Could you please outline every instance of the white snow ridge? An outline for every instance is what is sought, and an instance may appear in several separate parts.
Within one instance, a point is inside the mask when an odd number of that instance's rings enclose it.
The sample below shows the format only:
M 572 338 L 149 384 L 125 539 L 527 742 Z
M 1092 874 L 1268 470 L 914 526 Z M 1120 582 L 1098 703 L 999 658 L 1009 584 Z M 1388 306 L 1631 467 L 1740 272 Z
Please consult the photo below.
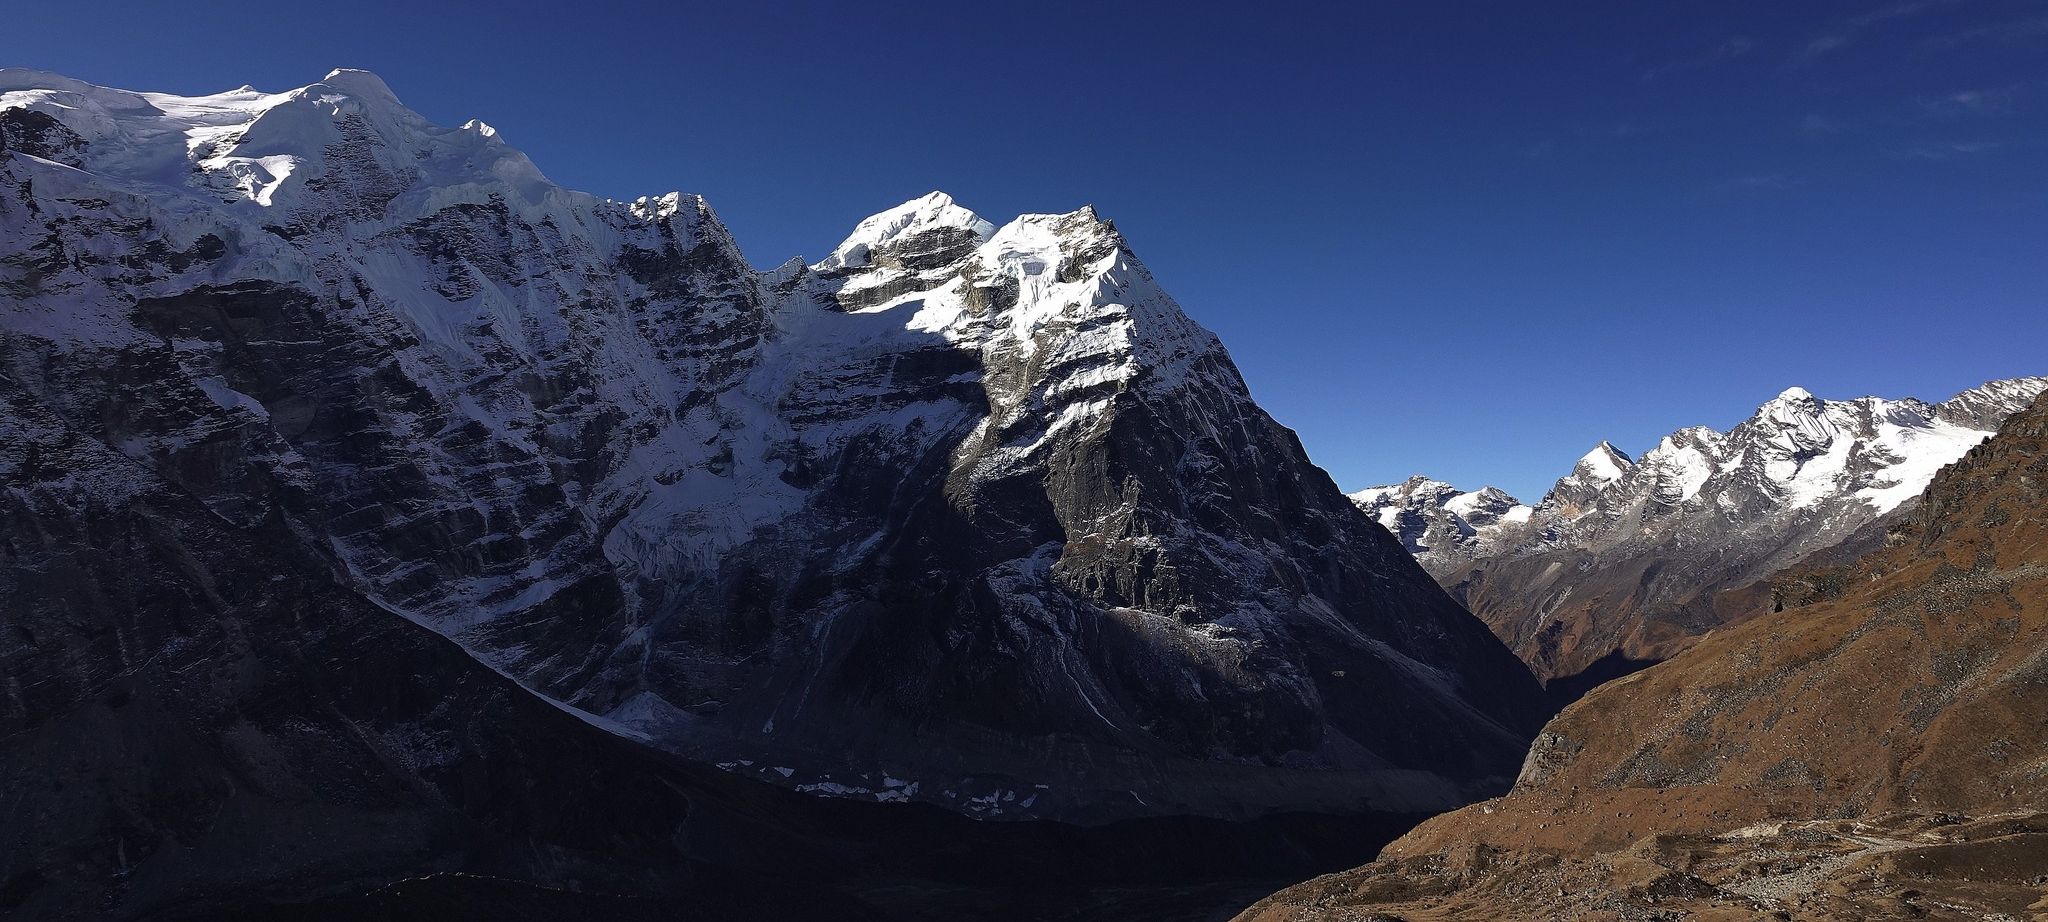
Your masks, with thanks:
M 1478 496 L 1425 478 L 1355 493 L 1352 498 L 1403 539 L 1431 570 L 1442 573 L 1472 559 L 1562 548 L 1609 549 L 1626 542 L 1646 542 L 1654 535 L 1683 533 L 1694 554 L 1703 548 L 1760 546 L 1782 548 L 1769 562 L 1788 565 L 1797 554 L 1821 549 L 1919 496 L 1938 471 L 1990 436 L 2005 417 L 2023 408 L 2048 387 L 2048 377 L 2024 377 L 1991 382 L 1934 405 L 1914 398 L 1826 400 L 1792 386 L 1761 406 L 1750 419 L 1726 432 L 1695 426 L 1668 435 L 1635 460 L 1604 440 L 1583 456 L 1528 515 L 1473 521 L 1465 510 L 1482 506 Z

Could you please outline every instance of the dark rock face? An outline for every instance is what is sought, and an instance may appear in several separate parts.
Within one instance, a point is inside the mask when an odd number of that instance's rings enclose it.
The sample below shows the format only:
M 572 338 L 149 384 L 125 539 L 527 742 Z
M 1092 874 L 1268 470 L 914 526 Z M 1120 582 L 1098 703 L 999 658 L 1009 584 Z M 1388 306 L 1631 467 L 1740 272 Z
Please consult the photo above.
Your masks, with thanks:
M 24 109 L 9 109 L 0 112 L 0 153 L 15 151 L 68 165 L 77 165 L 77 156 L 84 145 L 84 141 L 53 117 L 45 113 Z
M 10 637 L 0 656 L 8 680 L 0 722 L 0 776 L 9 791 L 0 859 L 0 907 L 11 917 L 61 917 L 86 912 L 121 918 L 226 900 L 287 899 L 392 877 L 461 870 L 688 892 L 691 858 L 674 839 L 705 785 L 631 741 L 598 731 L 478 664 L 457 646 L 372 604 L 334 579 L 336 561 L 311 553 L 280 514 L 235 521 L 206 507 L 194 494 L 114 454 L 97 433 L 73 430 L 10 375 L 0 379 L 0 474 L 6 488 L 0 511 L 0 597 Z
M 0 472 L 7 502 L 0 509 L 0 604 L 8 616 L 0 779 L 13 794 L 0 812 L 0 907 L 8 918 L 674 918 L 681 915 L 767 919 L 1041 918 L 1117 909 L 1117 893 L 1172 916 L 1239 906 L 1286 879 L 1355 862 L 1403 828 L 1401 818 L 1274 817 L 1243 824 L 1177 818 L 1086 829 L 1047 823 L 983 823 L 924 807 L 823 800 L 689 764 L 543 701 L 444 639 L 373 604 L 334 578 L 335 560 L 305 553 L 281 516 L 243 525 L 214 514 L 183 489 L 120 462 L 99 439 L 71 430 L 9 378 L 0 378 Z M 127 469 L 118 483 L 79 481 L 70 472 Z
M 933 439 L 922 445 L 881 433 L 846 445 L 803 513 L 728 555 L 724 576 L 681 607 L 694 617 L 657 622 L 649 638 L 657 657 L 677 657 L 654 690 L 667 702 L 708 695 L 731 659 L 754 657 L 740 683 L 778 690 L 721 704 L 694 725 L 779 749 L 792 731 L 812 750 L 856 754 L 830 766 L 802 753 L 775 756 L 840 773 L 875 765 L 894 778 L 952 776 L 978 812 L 1005 813 L 1014 801 L 1088 813 L 1106 803 L 1214 810 L 1263 777 L 1289 779 L 1298 806 L 1374 788 L 1399 801 L 1411 776 L 1369 778 L 1384 760 L 1453 777 L 1478 777 L 1517 748 L 1518 676 L 1306 459 L 1293 436 L 1256 409 L 1221 348 L 1166 300 L 1111 226 L 1089 213 L 1026 217 L 970 252 L 943 223 L 952 204 L 932 199 L 878 217 L 913 222 L 897 238 L 849 243 L 853 265 L 836 258 L 782 283 L 789 310 L 854 311 L 853 319 L 915 309 L 913 329 L 934 313 L 951 319 L 943 334 L 895 347 L 885 389 L 835 415 L 916 412 Z M 831 624 L 826 637 L 773 635 L 707 663 L 703 613 L 738 599 L 751 624 Z M 1460 679 L 1456 699 L 1415 691 L 1441 674 L 1421 664 L 1445 660 L 1494 664 Z M 1043 302 L 1077 297 L 1035 328 L 1018 328 L 1018 290 Z M 882 543 L 819 555 L 820 535 L 870 534 L 880 518 Z M 894 754 L 931 738 L 955 740 L 917 767 Z M 837 572 L 791 572 L 791 562 L 824 557 Z M 1506 717 L 1468 730 L 1471 709 Z M 801 385 L 806 404 L 844 400 Z M 724 637 L 746 636 L 745 626 L 724 623 Z
M 237 91 L 182 107 L 43 74 L 0 72 L 10 149 L 0 155 L 0 366 L 14 413 L 6 423 L 5 713 L 0 772 L 81 780 L 15 804 L 43 825 L 9 845 L 7 892 L 55 906 L 138 866 L 157 876 L 115 888 L 123 905 L 169 905 L 212 863 L 254 862 L 240 880 L 383 881 L 404 869 L 484 872 L 553 885 L 584 878 L 663 895 L 679 885 L 638 865 L 714 860 L 674 835 L 694 791 L 750 799 L 759 780 L 818 794 L 1008 818 L 1255 817 L 1290 810 L 1403 815 L 1446 808 L 1507 784 L 1539 710 L 1528 673 L 1307 460 L 1294 436 L 1258 410 L 1216 339 L 1186 318 L 1093 210 L 1024 217 L 999 230 L 936 195 L 871 218 L 827 261 L 755 273 L 700 198 L 602 201 L 557 188 L 480 122 L 446 130 L 402 108 L 374 76 L 344 71 L 293 95 Z M 327 810 L 350 828 L 298 857 L 277 848 Z M 775 807 L 730 822 L 811 823 L 809 807 Z M 191 849 L 240 829 L 246 856 Z M 106 761 L 132 767 L 106 779 L 81 765 Z M 133 163 L 179 166 L 137 177 Z

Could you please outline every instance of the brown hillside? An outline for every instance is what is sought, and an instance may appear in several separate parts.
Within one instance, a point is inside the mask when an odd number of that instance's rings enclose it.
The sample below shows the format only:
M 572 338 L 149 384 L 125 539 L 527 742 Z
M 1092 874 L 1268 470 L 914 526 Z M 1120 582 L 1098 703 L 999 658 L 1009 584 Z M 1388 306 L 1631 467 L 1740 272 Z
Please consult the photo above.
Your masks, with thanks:
M 1893 529 L 1884 547 L 1848 568 L 1815 571 L 1779 581 L 1812 602 L 1712 635 L 1668 662 L 1598 689 L 1556 718 L 1539 738 L 1512 794 L 1433 819 L 1387 849 L 1375 864 L 1290 888 L 1247 911 L 1248 920 L 1379 918 L 2038 918 L 2048 907 L 2048 595 L 2048 398 L 2043 398 L 1934 480 L 1917 511 Z

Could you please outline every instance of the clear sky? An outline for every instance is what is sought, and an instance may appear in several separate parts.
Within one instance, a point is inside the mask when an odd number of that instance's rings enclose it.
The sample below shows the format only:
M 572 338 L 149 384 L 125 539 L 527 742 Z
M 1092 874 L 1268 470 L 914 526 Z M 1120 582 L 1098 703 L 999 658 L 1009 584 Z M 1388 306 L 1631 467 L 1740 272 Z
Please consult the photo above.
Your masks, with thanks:
M 993 220 L 1097 204 L 1195 318 L 1220 333 L 1260 400 L 1348 490 L 1422 471 L 1470 487 L 1493 482 L 1531 500 L 1601 437 L 1635 453 L 1680 425 L 1728 426 L 1792 383 L 1824 396 L 1942 396 L 1990 378 L 2048 371 L 2048 12 L 2040 0 L 1903 0 L 1899 2 L 1581 2 L 1030 4 L 405 2 L 242 4 L 20 0 L 9 5 L 4 61 L 132 89 L 201 93 L 247 84 L 274 91 L 313 82 L 336 65 L 376 70 L 412 107 L 445 124 L 482 117 L 562 184 L 621 199 L 679 189 L 707 194 L 758 266 L 823 254 L 863 216 L 937 188 Z

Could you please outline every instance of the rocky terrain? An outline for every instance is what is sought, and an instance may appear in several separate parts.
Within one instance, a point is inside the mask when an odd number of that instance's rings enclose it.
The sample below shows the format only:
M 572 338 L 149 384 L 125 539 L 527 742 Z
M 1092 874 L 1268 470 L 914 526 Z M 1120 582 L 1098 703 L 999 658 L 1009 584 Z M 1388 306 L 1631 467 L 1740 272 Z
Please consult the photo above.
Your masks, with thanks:
M 1988 436 L 2002 420 L 2048 388 L 2048 378 L 1994 381 L 1939 403 L 1902 399 L 1823 400 L 1800 388 L 1788 389 L 1727 433 L 1701 427 L 1677 431 L 1636 459 L 1603 441 L 1579 461 L 1532 510 L 1495 488 L 1467 493 L 1417 477 L 1400 488 L 1374 488 L 1352 497 L 1377 515 L 1449 590 L 1479 616 L 1566 702 L 1596 684 L 1676 654 L 1707 633 L 1769 611 L 1778 604 L 1762 581 L 1793 564 L 1847 561 L 1877 546 L 1889 517 L 1908 506 L 1939 469 Z
M 1048 822 L 987 823 L 931 807 L 818 798 L 684 760 L 525 690 L 449 641 L 380 607 L 328 575 L 277 521 L 239 527 L 206 512 L 192 495 L 117 458 L 98 438 L 68 428 L 0 376 L 0 475 L 10 487 L 0 508 L 6 625 L 28 649 L 7 662 L 0 739 L 0 916 L 10 919 L 741 918 L 769 920 L 1123 917 L 1177 919 L 1244 904 L 1312 867 L 1361 858 L 1407 823 L 1376 817 L 1276 816 L 1238 823 L 1175 816 L 1084 828 Z
M 1491 486 L 1475 491 L 1460 491 L 1449 484 L 1417 475 L 1397 485 L 1374 487 L 1349 494 L 1352 501 L 1378 521 L 1426 566 L 1441 561 L 1461 560 L 1490 556 L 1494 551 L 1493 536 L 1528 521 L 1535 510 L 1503 491 Z
M 2048 400 L 2043 397 L 1934 479 L 1917 505 L 1893 521 L 1877 550 L 1855 563 L 1797 571 L 1778 579 L 1791 605 L 1714 635 L 1660 665 L 1598 688 L 1554 719 L 1538 737 L 1512 794 L 1433 819 L 1394 844 L 1374 864 L 1293 887 L 1245 912 L 1243 919 L 1736 919 L 2029 918 L 2048 911 L 2048 596 Z
M 1114 226 L 1088 208 L 991 224 L 937 192 L 868 218 L 825 259 L 755 271 L 703 199 L 678 193 L 619 203 L 560 188 L 483 122 L 438 127 L 402 105 L 378 77 L 346 69 L 292 91 L 186 97 L 112 89 L 38 71 L 0 70 L 0 475 L 7 512 L 0 534 L 0 775 L 10 779 L 0 901 L 25 916 L 227 909 L 222 894 L 354 895 L 432 870 L 452 874 L 401 888 L 426 900 L 474 896 L 470 874 L 560 892 L 661 899 L 790 878 L 836 862 L 924 894 L 983 862 L 1026 869 L 1003 892 L 1054 893 L 1056 882 L 1173 849 L 1194 822 L 1214 841 L 1267 842 L 1257 859 L 1228 844 L 1172 866 L 1182 883 L 1288 875 L 1373 839 L 1314 834 L 1333 818 L 1378 831 L 1506 788 L 1543 710 L 1530 674 L 1305 456 L 1296 438 L 1255 406 L 1223 347 L 1165 294 Z M 968 844 L 953 865 L 911 868 L 872 838 L 909 827 Z M 890 903 L 828 882 L 815 912 Z M 988 832 L 960 817 L 1079 822 Z M 766 859 L 793 836 L 816 863 Z

